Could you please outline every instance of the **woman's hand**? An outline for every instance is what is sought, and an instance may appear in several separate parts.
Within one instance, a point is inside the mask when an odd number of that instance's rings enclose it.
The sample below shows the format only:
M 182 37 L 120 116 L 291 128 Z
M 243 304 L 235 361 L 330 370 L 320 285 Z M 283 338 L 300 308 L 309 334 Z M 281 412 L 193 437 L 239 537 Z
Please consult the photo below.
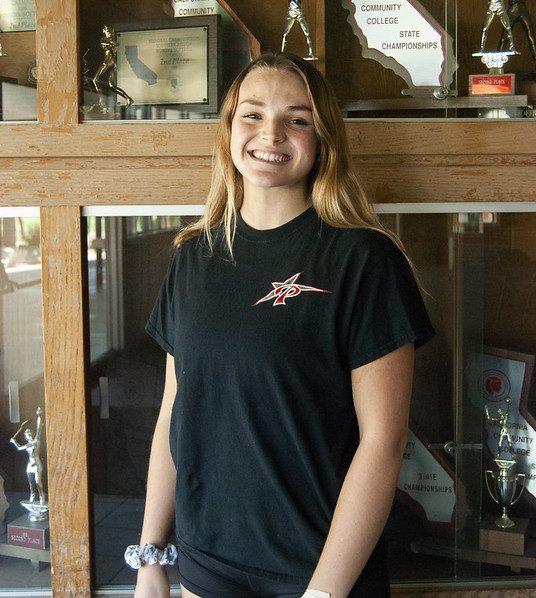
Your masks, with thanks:
M 170 586 L 168 577 L 164 567 L 158 564 L 150 565 L 146 564 L 138 569 L 137 580 L 134 596 L 134 598 L 170 598 Z

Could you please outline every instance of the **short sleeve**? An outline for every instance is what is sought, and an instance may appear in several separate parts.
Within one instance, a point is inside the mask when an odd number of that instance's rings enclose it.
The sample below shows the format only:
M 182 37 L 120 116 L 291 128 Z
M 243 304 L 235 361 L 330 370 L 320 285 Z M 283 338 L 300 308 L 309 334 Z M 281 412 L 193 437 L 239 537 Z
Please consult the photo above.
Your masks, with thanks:
M 407 259 L 398 247 L 393 244 L 379 261 L 364 267 L 357 289 L 357 296 L 353 307 L 350 325 L 348 354 L 350 369 L 355 368 L 375 360 L 412 341 L 416 350 L 427 342 L 436 334 L 429 317 L 421 293 Z
M 170 261 L 166 275 L 157 295 L 152 311 L 145 326 L 145 331 L 167 352 L 173 355 L 175 354 L 174 342 L 175 332 L 175 314 L 174 295 L 176 286 L 177 278 L 178 249 L 176 249 Z

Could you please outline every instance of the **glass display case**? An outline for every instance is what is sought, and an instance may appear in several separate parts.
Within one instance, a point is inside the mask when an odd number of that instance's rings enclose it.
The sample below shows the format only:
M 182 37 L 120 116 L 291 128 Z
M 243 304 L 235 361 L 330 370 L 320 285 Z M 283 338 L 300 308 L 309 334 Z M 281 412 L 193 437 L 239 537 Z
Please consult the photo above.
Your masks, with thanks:
M 0 0 L 0 121 L 37 121 L 37 74 L 35 40 L 35 0 Z
M 486 206 L 487 211 L 460 211 L 447 205 L 412 208 L 384 204 L 376 206 L 383 223 L 399 235 L 416 267 L 425 302 L 438 335 L 416 354 L 410 429 L 394 506 L 387 526 L 390 553 L 389 564 L 393 586 L 443 587 L 455 583 L 536 585 L 536 539 L 533 529 L 536 487 L 531 443 L 536 435 L 534 357 L 536 350 L 535 308 L 536 278 L 536 253 L 531 239 L 536 226 L 536 211 L 512 211 L 508 205 Z M 174 232 L 196 216 L 142 215 L 137 216 L 88 217 L 89 277 L 92 328 L 91 345 L 103 348 L 92 352 L 91 385 L 91 479 L 95 508 L 95 570 L 98 587 L 132 588 L 136 577 L 121 560 L 124 546 L 140 537 L 150 445 L 163 390 L 165 354 L 142 330 L 168 265 Z M 507 497 L 498 505 L 501 480 L 497 456 L 499 449 L 503 460 L 510 459 Z M 515 527 L 503 529 L 496 524 L 504 507 Z M 510 441 L 498 442 L 502 427 L 508 429 Z M 503 425 L 497 422 L 507 406 L 509 411 Z M 178 584 L 174 570 L 170 570 L 172 582 Z M 105 348 L 102 337 L 105 333 L 109 341 Z
M 4 216 L 0 209 L 0 329 L 1 333 L 0 372 L 1 385 L 0 442 L 2 446 L 0 452 L 0 594 L 10 589 L 15 595 L 30 588 L 51 588 L 50 539 L 47 494 L 47 476 L 43 366 L 43 345 L 41 281 L 40 228 L 39 218 L 27 215 L 28 210 L 18 209 L 19 216 Z
M 80 108 L 83 120 L 133 119 L 138 120 L 175 120 L 217 117 L 222 96 L 236 75 L 259 51 L 258 41 L 230 5 L 216 0 L 177 2 L 169 0 L 161 3 L 148 3 L 137 2 L 126 5 L 81 1 L 81 19 L 83 104 Z
M 456 0 L 403 0 L 397 3 L 373 2 L 369 0 L 344 0 L 333 4 L 326 14 L 328 65 L 332 65 L 327 74 L 334 84 L 347 117 L 357 118 L 534 118 L 533 106 L 536 99 L 536 43 L 534 24 L 534 6 L 522 0 L 476 0 L 472 2 L 460 2 Z M 348 50 L 341 55 L 340 46 L 329 45 L 329 39 L 339 29 L 343 37 L 342 45 Z M 328 59 L 332 51 L 333 63 Z

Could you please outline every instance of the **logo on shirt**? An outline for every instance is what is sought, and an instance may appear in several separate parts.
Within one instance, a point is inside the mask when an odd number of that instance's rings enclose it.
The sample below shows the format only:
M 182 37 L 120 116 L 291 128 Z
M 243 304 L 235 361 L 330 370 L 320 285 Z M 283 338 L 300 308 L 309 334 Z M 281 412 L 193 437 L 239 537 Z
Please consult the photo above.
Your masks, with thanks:
M 308 291 L 316 292 L 331 293 L 331 291 L 318 288 L 311 286 L 296 284 L 296 281 L 302 272 L 299 272 L 283 282 L 272 282 L 273 290 L 265 296 L 252 305 L 255 306 L 263 302 L 274 299 L 273 306 L 280 305 L 286 305 L 286 299 L 292 297 L 296 296 L 303 292 Z

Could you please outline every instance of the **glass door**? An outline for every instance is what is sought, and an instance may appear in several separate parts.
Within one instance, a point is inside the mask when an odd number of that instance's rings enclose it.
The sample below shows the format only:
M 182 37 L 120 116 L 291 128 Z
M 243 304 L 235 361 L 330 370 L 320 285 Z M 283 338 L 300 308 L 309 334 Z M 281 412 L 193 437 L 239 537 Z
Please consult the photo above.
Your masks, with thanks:
M 528 203 L 522 206 L 490 204 L 485 213 L 479 205 L 445 205 L 443 214 L 437 206 L 408 206 L 377 206 L 383 222 L 400 236 L 419 273 L 425 303 L 438 335 L 416 353 L 410 429 L 396 500 L 388 525 L 391 577 L 395 584 L 417 584 L 423 586 L 455 586 L 460 582 L 477 586 L 517 585 L 536 588 L 536 562 L 532 526 L 536 488 L 531 444 L 536 436 L 534 362 L 536 351 L 536 249 L 533 240 L 536 229 L 536 214 Z M 497 523 L 504 511 L 501 527 Z

